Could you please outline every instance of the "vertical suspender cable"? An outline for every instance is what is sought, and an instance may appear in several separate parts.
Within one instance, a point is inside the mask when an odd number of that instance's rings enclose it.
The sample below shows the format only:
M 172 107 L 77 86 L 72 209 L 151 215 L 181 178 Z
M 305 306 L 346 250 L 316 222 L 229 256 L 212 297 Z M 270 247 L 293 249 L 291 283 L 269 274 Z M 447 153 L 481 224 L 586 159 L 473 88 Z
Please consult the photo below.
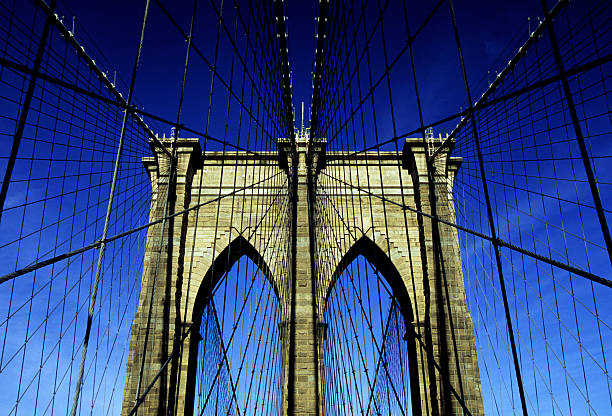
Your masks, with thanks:
M 143 42 L 144 35 L 148 14 L 149 4 L 150 0 L 147 0 L 145 8 L 141 32 L 133 68 L 127 101 L 127 106 L 124 113 L 114 168 L 105 220 L 96 270 L 95 278 L 91 296 L 87 323 L 83 345 L 79 371 L 76 384 L 71 416 L 75 416 L 78 408 L 79 399 L 83 376 L 85 362 L 92 323 L 103 258 L 106 246 L 106 239 L 108 231 L 114 196 L 123 146 L 126 132 L 126 127 L 132 99 L 138 65 Z
M 468 102 L 468 114 L 471 124 L 478 157 L 478 161 L 482 184 L 485 197 L 489 223 L 496 261 L 507 326 L 511 347 L 518 388 L 520 397 L 523 416 L 528 415 L 525 396 L 513 328 L 510 313 L 502 267 L 500 250 L 495 229 L 495 226 L 484 166 L 484 163 L 476 124 L 472 104 L 472 100 L 466 73 L 465 65 L 462 53 L 457 26 L 456 18 L 452 0 L 449 0 L 449 6 L 458 53 Z
M 551 21 L 547 28 L 557 69 L 560 76 L 563 89 L 568 108 L 579 147 L 580 153 L 598 217 L 604 240 L 605 241 L 611 265 L 612 265 L 612 239 L 605 215 L 601 199 L 587 149 L 585 144 L 584 137 L 568 81 L 568 77 L 564 67 L 554 29 Z M 550 12 L 547 7 L 545 0 L 540 0 L 545 18 L 549 18 Z
M 38 77 L 39 70 L 42 59 L 48 40 L 51 23 L 55 17 L 53 13 L 55 6 L 56 0 L 51 0 L 45 23 L 38 47 L 37 53 L 31 75 L 28 87 L 21 112 L 19 119 L 18 124 L 13 140 L 11 151 L 0 192 L 0 220 L 2 215 L 7 194 L 22 137 L 24 132 L 25 126 Z

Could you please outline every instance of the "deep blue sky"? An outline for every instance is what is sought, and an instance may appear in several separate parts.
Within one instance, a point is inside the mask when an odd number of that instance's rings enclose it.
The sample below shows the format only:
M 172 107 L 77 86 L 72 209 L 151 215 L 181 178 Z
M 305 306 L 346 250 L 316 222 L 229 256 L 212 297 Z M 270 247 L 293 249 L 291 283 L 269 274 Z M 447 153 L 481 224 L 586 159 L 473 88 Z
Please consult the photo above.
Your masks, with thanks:
M 456 1 L 455 5 L 469 78 L 474 96 L 478 97 L 486 85 L 487 71 L 501 70 L 508 58 L 527 37 L 528 29 L 527 16 L 534 21 L 541 15 L 539 2 L 522 0 L 513 2 L 491 1 Z M 58 3 L 65 16 L 64 21 L 70 26 L 71 16 L 76 15 L 76 35 L 90 51 L 95 44 L 108 60 L 104 65 L 111 75 L 115 69 L 123 80 L 129 79 L 145 1 L 94 0 L 86 2 L 76 0 L 64 0 Z M 136 88 L 136 99 L 148 110 L 174 120 L 178 98 L 178 87 L 184 60 L 184 44 L 153 3 L 148 30 L 146 34 L 141 67 Z M 462 82 L 458 83 L 457 59 L 446 6 L 443 6 L 434 21 L 434 29 L 425 34 L 422 44 L 416 46 L 416 53 L 420 60 L 419 67 L 428 69 L 421 72 L 421 83 L 435 95 L 435 116 L 457 112 L 465 98 Z M 306 111 L 309 107 L 312 91 L 311 86 L 314 57 L 316 18 L 318 11 L 318 1 L 287 0 L 285 6 L 288 22 L 290 67 L 293 81 L 292 87 L 296 120 L 299 126 L 300 102 L 304 100 Z M 192 1 L 182 0 L 177 2 L 166 2 L 182 25 L 187 29 Z M 197 44 L 212 55 L 213 42 L 203 42 L 197 35 L 214 35 L 213 25 L 205 24 L 196 27 Z M 416 26 L 435 2 L 414 2 L 414 14 L 410 16 Z M 193 112 L 193 117 L 186 116 L 193 123 L 200 119 L 202 124 L 193 128 L 202 128 L 204 115 L 196 114 L 195 108 L 205 102 L 194 99 L 186 113 Z M 403 26 L 385 28 L 388 38 L 405 36 Z M 200 2 L 202 9 L 209 6 L 209 2 Z M 92 55 L 100 59 L 99 52 L 91 52 Z M 93 39 L 83 39 L 85 32 Z M 200 86 L 209 85 L 210 80 L 206 80 Z M 425 105 L 434 103 L 426 98 Z
M 528 37 L 527 17 L 531 17 L 531 30 L 535 28 L 540 11 L 539 1 L 457 1 L 455 7 L 470 85 L 474 99 L 480 96 L 487 84 Z M 71 28 L 72 15 L 76 16 L 76 37 L 112 80 L 115 70 L 123 82 L 118 89 L 126 94 L 141 24 L 145 0 L 57 0 L 66 25 Z M 184 61 L 185 43 L 152 1 L 151 10 L 135 91 L 136 102 L 147 111 L 170 120 L 175 120 Z M 415 45 L 419 84 L 421 89 L 426 123 L 457 112 L 465 102 L 465 93 L 460 75 L 454 39 L 448 16 L 448 8 L 445 4 Z M 288 26 L 289 57 L 293 83 L 292 89 L 297 127 L 301 100 L 309 109 L 314 55 L 317 1 L 287 0 L 285 4 Z M 188 79 L 183 122 L 195 130 L 204 131 L 210 86 L 210 72 L 195 58 Z M 472 241 L 462 241 L 468 298 L 484 303 L 496 301 L 485 289 L 495 287 L 493 282 L 483 290 L 478 284 L 490 284 L 473 278 L 485 275 L 494 268 L 487 246 L 479 249 L 480 240 Z M 394 97 L 401 105 L 400 134 L 418 126 L 410 77 L 402 78 L 402 68 L 407 75 L 411 71 L 404 62 L 397 72 L 400 78 L 393 78 Z M 480 356 L 481 362 L 489 362 L 504 347 L 503 342 L 487 344 L 488 330 L 494 331 L 494 337 L 505 333 L 501 312 L 498 316 L 501 327 L 492 328 L 490 317 L 486 316 L 488 305 L 471 303 L 473 318 L 485 349 Z M 208 59 L 212 59 L 216 26 L 215 18 L 210 12 L 210 1 L 201 1 L 195 33 L 196 44 Z M 479 231 L 487 232 L 485 212 L 476 193 L 457 203 L 458 209 L 466 216 L 458 218 Z M 496 205 L 494 209 L 505 227 L 500 227 L 501 236 L 515 242 L 519 233 L 533 239 L 524 216 L 512 214 Z M 557 248 L 555 242 L 572 252 L 567 256 L 572 260 L 596 265 L 601 253 L 584 259 L 580 251 L 563 239 L 567 236 L 565 232 L 547 237 L 541 248 Z M 215 96 L 209 134 L 215 137 L 224 138 L 225 105 L 222 94 Z M 182 28 L 187 31 L 192 0 L 165 1 Z M 405 41 L 405 31 L 399 16 L 392 16 L 385 26 L 388 39 L 396 46 Z M 410 19 L 416 27 L 434 2 L 412 1 Z M 469 180 L 476 160 L 470 141 L 466 139 L 462 172 Z M 227 62 L 231 52 L 224 41 L 219 52 L 222 76 L 228 75 Z M 508 377 L 501 380 L 486 380 L 487 368 L 481 364 L 484 385 L 496 388 L 512 378 L 508 359 Z M 382 140 L 389 138 L 387 106 L 381 109 L 379 130 L 383 132 Z M 518 304 L 516 318 L 523 335 L 531 317 L 523 314 Z M 542 215 L 539 206 L 527 212 L 534 217 L 559 223 L 555 214 Z M 523 200 L 514 202 L 517 208 L 525 208 L 536 193 L 522 192 Z M 572 210 L 565 208 L 565 218 L 575 218 L 561 225 L 570 229 L 578 224 Z M 592 320 L 583 335 L 597 341 Z M 570 309 L 572 298 L 567 295 L 561 302 L 563 314 Z M 546 312 L 547 326 L 555 325 L 558 318 L 552 313 Z M 170 134 L 169 126 L 159 125 L 153 128 L 160 134 Z M 500 187 L 491 189 L 495 198 L 506 198 Z M 516 260 L 504 258 L 506 270 L 517 264 Z M 510 275 L 521 279 L 529 274 L 513 270 Z M 543 225 L 537 222 L 540 227 L 533 232 L 537 237 L 544 236 Z M 139 155 L 133 159 L 138 167 L 137 174 L 144 178 L 144 172 L 140 170 Z M 236 143 L 236 136 L 231 132 L 226 136 L 228 141 Z M 439 128 L 436 134 L 454 126 L 454 122 Z M 584 286 L 585 293 L 580 299 L 588 299 L 590 286 Z M 504 150 L 494 150 L 493 156 L 508 155 Z M 232 112 L 228 122 L 234 126 L 237 116 Z M 578 363 L 575 350 L 567 361 Z M 521 139 L 531 140 L 530 133 L 521 132 Z M 468 191 L 479 188 L 478 177 L 472 177 L 476 184 Z M 538 299 L 529 297 L 530 305 L 538 305 Z M 606 257 L 600 268 L 609 271 Z M 575 315 L 562 318 L 564 323 L 571 322 Z M 554 175 L 570 175 L 569 168 Z M 241 73 L 238 69 L 233 82 L 237 82 Z M 550 295 L 550 287 L 544 286 L 545 295 Z M 225 22 L 233 28 L 231 15 Z M 586 238 L 598 242 L 597 234 Z M 510 357 L 502 350 L 501 360 Z M 553 195 L 552 187 L 542 192 Z M 600 389 L 596 393 L 605 396 L 606 390 Z M 231 6 L 233 0 L 225 0 L 226 7 Z M 242 136 L 240 144 L 245 146 L 246 137 Z M 87 296 L 82 294 L 81 301 L 87 303 Z M 596 217 L 587 213 L 590 223 Z M 526 354 L 523 358 L 527 367 L 529 358 Z M 553 374 L 561 374 L 563 370 L 556 369 Z M 486 401 L 492 396 L 485 391 Z M 215 91 L 223 91 L 218 84 Z M 502 182 L 510 178 L 501 176 Z

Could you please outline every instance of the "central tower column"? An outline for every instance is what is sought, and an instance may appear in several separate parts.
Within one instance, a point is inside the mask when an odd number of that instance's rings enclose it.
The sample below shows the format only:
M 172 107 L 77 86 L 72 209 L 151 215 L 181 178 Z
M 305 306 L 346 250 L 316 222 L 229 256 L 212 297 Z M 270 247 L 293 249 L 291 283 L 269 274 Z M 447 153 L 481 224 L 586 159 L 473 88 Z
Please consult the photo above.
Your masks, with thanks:
M 307 136 L 301 135 L 296 140 L 295 148 L 291 149 L 289 157 L 291 161 L 288 167 L 291 177 L 292 221 L 293 248 L 292 253 L 292 288 L 289 323 L 289 341 L 284 362 L 288 364 L 285 392 L 285 414 L 300 415 L 321 415 L 321 397 L 319 375 L 319 351 L 316 326 L 317 326 L 313 279 L 311 233 L 310 221 L 308 165 L 307 161 L 308 143 Z

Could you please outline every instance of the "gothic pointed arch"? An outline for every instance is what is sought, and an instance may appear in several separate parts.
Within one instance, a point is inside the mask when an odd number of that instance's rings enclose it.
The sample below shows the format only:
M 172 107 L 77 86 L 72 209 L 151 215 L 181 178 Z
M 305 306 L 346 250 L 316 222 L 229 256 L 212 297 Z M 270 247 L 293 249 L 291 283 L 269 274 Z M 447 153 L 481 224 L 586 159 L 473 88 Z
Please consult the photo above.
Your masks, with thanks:
M 345 270 L 358 256 L 362 256 L 378 270 L 388 283 L 393 291 L 402 314 L 406 325 L 411 324 L 414 320 L 411 301 L 401 275 L 387 254 L 371 239 L 364 235 L 354 243 L 337 265 L 326 292 L 324 305 L 326 304 L 330 294 L 336 281 Z
M 407 352 L 409 384 L 410 407 L 414 415 L 421 415 L 421 403 L 418 368 L 418 360 L 414 324 L 414 319 L 412 303 L 402 277 L 390 258 L 376 243 L 366 236 L 363 236 L 354 243 L 342 258 L 334 270 L 326 290 L 323 308 L 325 310 L 336 285 L 349 266 L 361 256 L 373 267 L 377 274 L 385 280 L 392 292 L 397 306 L 404 323 L 405 334 L 397 334 L 406 341 L 405 347 Z
M 256 264 L 271 285 L 277 298 L 280 302 L 279 291 L 270 269 L 263 257 L 258 251 L 247 239 L 240 235 L 227 245 L 227 247 L 217 255 L 212 264 L 208 269 L 199 287 L 194 303 L 192 320 L 196 321 L 207 304 L 214 289 L 219 281 L 227 271 L 231 269 L 235 262 L 243 256 L 247 257 Z
M 203 340 L 206 344 L 206 337 L 199 332 L 201 324 L 205 321 L 204 317 L 208 315 L 207 321 L 211 313 L 208 307 L 216 294 L 216 288 L 224 277 L 242 257 L 246 257 L 252 262 L 263 276 L 259 278 L 262 285 L 269 285 L 272 289 L 273 295 L 269 295 L 270 300 L 277 305 L 277 311 L 281 305 L 278 289 L 269 266 L 256 248 L 245 238 L 241 235 L 228 244 L 215 258 L 202 279 L 193 303 L 192 314 L 192 332 L 190 336 L 187 369 L 187 384 L 185 400 L 185 415 L 194 413 L 194 402 L 196 395 L 196 373 L 198 366 L 198 359 L 203 359 L 197 354 Z M 278 331 L 278 322 L 273 322 L 268 325 Z M 223 337 L 223 327 L 216 336 Z M 238 325 L 236 320 L 232 325 Z M 256 271 L 253 280 L 258 273 Z M 236 297 L 235 302 L 239 303 Z M 280 315 L 276 318 L 280 320 Z M 219 366 L 224 365 L 219 362 Z

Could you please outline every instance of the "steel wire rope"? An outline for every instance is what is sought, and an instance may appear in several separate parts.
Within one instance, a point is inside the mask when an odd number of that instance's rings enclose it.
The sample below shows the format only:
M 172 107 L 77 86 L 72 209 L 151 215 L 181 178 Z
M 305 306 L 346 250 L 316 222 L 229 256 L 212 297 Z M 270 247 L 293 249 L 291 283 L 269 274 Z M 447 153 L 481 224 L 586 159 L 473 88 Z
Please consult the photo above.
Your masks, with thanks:
M 72 416 L 76 415 L 84 368 L 85 360 L 92 322 L 93 309 L 95 305 L 96 295 L 102 263 L 103 255 L 107 244 L 103 241 L 100 246 L 95 282 L 92 291 L 90 308 L 89 313 L 83 346 L 81 361 L 75 389 L 74 400 L 71 412 Z M 128 115 L 127 109 L 124 114 L 113 176 L 113 181 L 109 195 L 109 199 L 104 228 L 102 235 L 102 240 L 106 239 L 112 206 L 115 186 L 120 160 L 123 142 Z M 148 12 L 149 0 L 147 0 L 145 8 L 141 32 L 135 58 L 127 101 L 127 104 L 130 105 L 134 89 L 138 64 L 142 47 Z
M 499 245 L 513 250 L 529 256 L 537 260 L 543 261 L 565 270 L 576 274 L 609 287 L 612 287 L 612 282 L 600 276 L 595 275 L 578 268 L 538 254 L 534 251 L 530 251 L 497 238 L 496 240 Z M 438 217 L 436 221 L 478 237 L 484 240 L 492 242 L 493 238 L 487 235 L 455 223 L 450 222 Z M 419 214 L 425 217 L 432 218 L 431 214 L 423 212 L 409 206 L 404 206 L 392 200 L 385 199 L 388 203 Z M 356 187 L 355 185 L 349 184 L 350 187 L 378 199 L 382 199 L 382 196 L 373 193 L 365 189 Z M 338 182 L 342 182 L 342 180 L 322 172 L 322 174 Z
M 165 368 L 174 357 L 179 351 L 180 343 L 184 342 L 194 326 L 195 321 L 194 323 L 190 324 L 182 335 L 180 340 L 178 344 L 174 346 L 172 353 L 168 357 L 150 383 L 145 389 L 143 393 L 137 400 L 133 408 L 131 409 L 130 414 L 134 414 L 138 408 L 144 400 L 146 396 L 153 386 L 157 380 L 165 370 Z M 216 293 L 211 293 L 211 298 Z M 233 335 L 230 335 L 230 342 L 231 340 Z M 254 283 L 254 279 L 251 286 L 251 288 Z M 243 307 L 247 304 L 244 302 Z M 236 328 L 232 331 L 235 332 Z M 218 376 L 218 372 L 216 378 Z
M 356 295 L 356 299 L 359 303 L 362 314 L 365 317 L 365 321 L 370 332 L 374 340 L 373 343 L 374 343 L 373 347 L 377 350 L 375 352 L 373 349 L 373 354 L 378 354 L 379 358 L 381 354 L 381 347 L 379 347 L 372 330 L 373 326 L 371 322 L 373 320 L 371 319 L 372 313 L 370 309 L 367 313 L 363 305 L 363 301 L 359 295 Z M 355 291 L 360 291 L 355 285 L 354 280 L 351 275 L 351 273 L 347 273 L 351 277 L 350 281 Z M 350 320 L 352 329 L 355 333 L 357 332 L 354 328 L 352 317 Z M 348 301 L 345 296 L 343 299 L 348 307 Z M 357 281 L 361 283 L 362 279 L 358 277 Z M 370 308 L 370 299 L 368 296 L 368 304 Z M 365 367 L 365 359 L 362 358 L 363 363 Z M 396 399 L 399 403 L 399 400 L 395 392 Z M 377 281 L 380 281 L 380 277 L 377 276 Z M 375 355 L 374 360 L 378 359 Z M 374 389 L 370 386 L 371 391 Z M 365 289 L 369 292 L 369 288 Z M 370 315 L 370 319 L 366 318 Z M 358 343 L 358 350 L 360 350 Z M 349 232 L 350 234 L 350 227 Z
M 545 305 L 546 304 L 543 300 L 543 299 L 540 294 L 540 303 L 541 305 Z M 546 340 L 546 336 L 544 334 L 544 340 Z M 543 327 L 545 331 L 546 326 L 544 325 Z M 528 283 L 525 279 L 525 283 L 527 284 Z M 548 389 L 550 391 L 551 391 L 549 386 Z M 551 308 L 547 305 L 547 306 L 549 309 Z M 558 316 L 557 319 L 558 320 L 559 320 Z M 499 294 L 496 295 L 499 296 Z M 568 330 L 570 329 L 568 328 L 567 328 Z M 552 313 L 552 308 L 551 311 Z M 483 269 L 484 271 L 484 268 Z M 571 334 L 571 331 L 570 332 Z
M 472 111 L 477 111 L 481 109 L 490 107 L 513 97 L 518 96 L 526 92 L 534 90 L 551 84 L 560 80 L 561 76 L 557 74 L 543 80 L 532 83 L 515 91 L 511 92 L 504 96 L 491 100 L 482 102 L 478 101 L 473 107 Z M 566 74 L 570 76 L 604 65 L 612 60 L 612 53 L 603 57 L 594 60 L 574 68 L 566 70 Z M 407 132 L 383 141 L 378 144 L 371 145 L 360 150 L 355 150 L 348 154 L 350 156 L 360 154 L 377 148 L 382 146 L 408 137 L 419 132 L 421 128 L 417 128 Z M 430 123 L 424 124 L 424 128 L 435 127 L 461 117 L 467 117 L 471 112 L 467 110 L 461 110 L 461 111 Z M 445 144 L 439 147 L 439 149 L 447 145 Z
M 233 90 L 229 87 L 228 82 L 223 79 L 218 73 L 215 60 L 211 63 L 194 43 L 192 46 L 193 50 L 201 59 L 209 69 L 224 87 L 242 107 L 243 105 L 238 99 Z M 154 0 L 159 8 L 177 30 L 183 38 L 187 39 L 187 35 L 181 28 L 179 24 L 163 4 L 158 0 Z M 250 110 L 246 110 L 252 120 L 262 128 L 259 118 L 253 116 L 252 112 Z M 257 88 L 258 100 L 262 101 L 263 99 Z M 218 22 L 219 31 L 223 22 Z M 208 139 L 206 136 L 204 140 Z
M 248 71 L 244 71 L 246 72 L 243 72 L 243 84 L 242 91 L 244 91 L 244 74 Z M 240 120 L 242 120 L 242 116 L 243 106 L 241 106 Z M 248 110 L 249 113 L 252 117 L 252 110 Z M 251 16 L 251 8 L 249 8 L 249 13 Z M 251 88 L 251 98 L 252 96 L 253 88 L 252 90 Z M 246 63 L 244 62 L 242 63 L 245 65 L 245 69 L 246 67 Z M 234 44 L 234 52 L 236 51 L 235 46 Z M 239 15 L 239 11 L 237 11 L 237 16 Z M 250 24 L 251 18 L 250 20 L 249 18 L 249 26 Z M 241 99 L 240 102 L 243 102 L 243 99 Z M 207 123 L 207 130 L 208 128 L 208 121 Z M 229 96 L 228 98 L 228 104 L 229 102 Z M 200 198 L 199 194 L 197 198 Z M 192 251 L 192 257 L 193 255 L 193 249 Z M 194 242 L 195 240 L 195 235 L 194 237 Z M 253 56 L 254 56 L 255 59 L 255 53 Z M 249 30 L 247 30 L 248 34 Z M 245 48 L 248 46 L 247 44 Z M 251 76 L 251 80 L 253 80 Z M 247 146 L 248 148 L 248 144 L 247 142 Z M 197 224 L 197 220 L 196 218 L 196 222 Z M 190 269 L 190 273 L 191 275 L 191 271 Z M 237 160 L 236 163 L 238 163 Z M 246 176 L 245 179 L 246 181 Z M 200 180 L 201 182 L 201 177 Z M 201 185 L 200 188 L 201 190 Z M 233 208 L 233 203 L 232 206 Z
M 552 352 L 554 356 L 560 364 L 563 364 L 563 358 L 559 358 L 552 347 L 548 342 L 546 336 L 542 333 L 542 337 L 548 349 Z M 583 397 L 586 399 L 587 398 L 586 394 L 581 391 L 577 383 L 573 378 L 568 372 L 564 364 L 563 366 L 565 377 L 569 377 Z M 540 300 L 541 304 L 547 305 L 547 307 L 559 322 L 561 322 L 560 318 L 556 315 L 552 308 L 545 303 L 541 297 Z M 546 385 L 548 390 L 551 394 L 554 401 L 554 397 L 552 393 L 552 389 L 550 385 Z M 519 332 L 517 332 L 517 336 L 520 342 L 522 339 Z M 524 309 L 526 307 L 522 303 L 517 301 Z M 526 314 L 530 320 L 532 319 L 529 313 Z M 499 293 L 494 292 L 497 297 L 499 298 Z M 561 409 L 555 400 L 555 403 L 558 407 L 560 411 Z M 534 368 L 539 370 L 536 364 Z M 530 353 L 532 359 L 533 361 L 533 355 Z M 594 410 L 590 404 L 589 405 L 594 412 Z M 567 331 L 571 334 L 569 330 Z M 588 400 L 585 401 L 588 403 Z M 485 269 L 483 266 L 483 270 Z M 607 377 L 610 378 L 610 376 Z

